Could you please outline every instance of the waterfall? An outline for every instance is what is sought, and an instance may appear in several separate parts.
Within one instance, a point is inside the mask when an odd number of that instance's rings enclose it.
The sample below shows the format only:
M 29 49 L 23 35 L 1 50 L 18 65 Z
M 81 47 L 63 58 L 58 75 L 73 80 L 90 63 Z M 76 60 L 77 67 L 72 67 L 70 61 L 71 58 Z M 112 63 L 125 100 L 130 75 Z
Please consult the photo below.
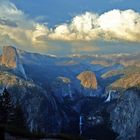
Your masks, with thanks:
M 69 90 L 69 95 L 71 99 L 72 97 L 72 95 L 71 86 L 72 85 L 68 84 Z
M 111 100 L 111 95 L 112 91 L 109 91 L 109 94 L 105 102 L 110 102 Z
M 83 122 L 84 116 L 80 115 L 79 122 L 79 127 L 80 135 L 82 135 L 83 131 L 82 130 L 84 123 Z

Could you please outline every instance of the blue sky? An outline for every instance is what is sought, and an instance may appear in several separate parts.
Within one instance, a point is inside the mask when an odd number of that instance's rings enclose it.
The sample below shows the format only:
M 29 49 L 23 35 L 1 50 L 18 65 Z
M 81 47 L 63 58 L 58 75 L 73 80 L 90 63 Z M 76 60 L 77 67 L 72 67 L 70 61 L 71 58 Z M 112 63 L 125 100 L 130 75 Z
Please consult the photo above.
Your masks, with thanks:
M 68 0 L 4 0 L 0 0 L 0 41 L 1 47 L 5 45 L 12 45 L 24 50 L 35 52 L 43 53 L 45 54 L 49 53 L 59 55 L 66 55 L 74 53 L 90 54 L 101 53 L 135 53 L 140 52 L 140 0 Z
M 103 13 L 110 10 L 114 9 L 118 9 L 123 10 L 132 9 L 136 11 L 140 12 L 140 0 L 10 0 L 15 3 L 18 8 L 22 10 L 30 16 L 34 18 L 39 17 L 41 17 L 39 21 L 48 22 L 49 26 L 53 26 L 64 22 L 71 19 L 74 16 L 78 14 L 84 13 L 86 11 L 96 12 L 99 13 Z

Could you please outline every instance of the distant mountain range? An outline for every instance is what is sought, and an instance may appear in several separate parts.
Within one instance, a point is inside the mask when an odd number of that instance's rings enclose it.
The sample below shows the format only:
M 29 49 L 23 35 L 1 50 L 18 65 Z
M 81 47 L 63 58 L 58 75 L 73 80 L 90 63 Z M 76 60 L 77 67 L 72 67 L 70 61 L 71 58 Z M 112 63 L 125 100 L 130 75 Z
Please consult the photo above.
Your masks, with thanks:
M 3 52 L 0 58 L 0 87 L 2 90 L 5 86 L 11 94 L 13 101 L 19 100 L 25 113 L 27 120 L 27 124 L 30 130 L 35 130 L 40 129 L 41 131 L 50 133 L 69 132 L 74 133 L 72 130 L 78 130 L 74 132 L 79 133 L 77 126 L 79 130 L 79 118 L 81 114 L 88 115 L 93 113 L 92 107 L 97 105 L 99 102 L 96 104 L 94 98 L 98 98 L 101 99 L 101 104 L 106 104 L 105 100 L 111 92 L 111 97 L 109 102 L 110 106 L 112 106 L 111 102 L 121 97 L 120 94 L 123 90 L 124 94 L 129 88 L 140 88 L 140 55 L 119 54 L 109 55 L 73 55 L 66 57 L 60 57 L 49 55 L 43 55 L 35 53 L 31 53 L 21 50 L 15 48 L 15 47 L 10 46 L 3 47 Z M 87 111 L 84 111 L 84 104 L 87 104 Z M 72 128 L 70 124 L 74 124 Z M 94 111 L 101 110 L 101 108 Z M 113 108 L 112 110 L 108 112 L 113 112 Z M 93 100 L 95 102 L 90 102 Z M 116 129 L 114 127 L 114 132 Z M 121 135 L 123 134 L 117 132 Z

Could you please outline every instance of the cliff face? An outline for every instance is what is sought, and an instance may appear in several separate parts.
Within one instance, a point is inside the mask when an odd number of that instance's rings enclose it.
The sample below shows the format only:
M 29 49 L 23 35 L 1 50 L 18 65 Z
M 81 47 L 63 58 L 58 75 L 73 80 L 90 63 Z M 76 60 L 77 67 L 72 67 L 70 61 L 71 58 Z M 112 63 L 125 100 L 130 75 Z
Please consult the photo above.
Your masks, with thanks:
M 54 93 L 54 95 L 58 98 L 62 98 L 68 96 L 69 97 L 73 96 L 71 94 L 72 90 L 71 85 L 71 80 L 69 78 L 65 77 L 57 77 L 53 83 L 52 84 L 52 89 Z
M 14 70 L 15 72 L 21 75 L 26 79 L 27 79 L 25 71 L 23 66 L 21 62 L 20 64 L 20 59 L 18 54 L 17 49 L 11 46 L 4 46 L 3 48 L 3 52 L 0 58 L 0 62 L 2 66 L 6 67 L 8 69 Z
M 140 85 L 140 72 L 135 72 L 137 73 L 131 73 L 124 76 L 110 85 L 111 88 L 118 89 L 120 88 L 125 89 L 135 87 L 139 87 Z
M 140 91 L 138 90 L 127 90 L 123 95 L 118 101 L 115 108 L 111 113 L 112 129 L 119 134 L 118 140 L 122 140 L 137 139 L 137 133 L 140 129 L 140 116 L 139 118 L 140 110 L 140 94 L 139 96 Z
M 81 85 L 86 88 L 95 89 L 97 89 L 98 86 L 96 77 L 94 73 L 90 71 L 85 71 L 81 73 L 77 76 L 77 80 L 78 79 L 81 81 Z
M 23 111 L 27 121 L 27 125 L 28 127 L 31 131 L 39 129 L 44 132 L 58 132 L 61 130 L 62 124 L 62 120 L 63 116 L 60 115 L 60 112 L 57 105 L 55 100 L 52 96 L 48 95 L 46 91 L 44 89 L 37 85 L 32 81 L 28 81 L 20 77 L 16 76 L 13 74 L 6 72 L 0 72 L 0 89 L 2 89 L 6 86 L 8 90 L 11 95 L 13 102 L 19 101 L 23 109 Z M 48 126 L 47 122 L 51 124 Z
M 7 46 L 3 47 L 3 52 L 1 60 L 2 65 L 4 65 L 9 68 L 16 68 L 17 66 L 17 58 L 18 60 L 17 56 L 18 57 L 17 53 L 16 48 L 10 46 Z

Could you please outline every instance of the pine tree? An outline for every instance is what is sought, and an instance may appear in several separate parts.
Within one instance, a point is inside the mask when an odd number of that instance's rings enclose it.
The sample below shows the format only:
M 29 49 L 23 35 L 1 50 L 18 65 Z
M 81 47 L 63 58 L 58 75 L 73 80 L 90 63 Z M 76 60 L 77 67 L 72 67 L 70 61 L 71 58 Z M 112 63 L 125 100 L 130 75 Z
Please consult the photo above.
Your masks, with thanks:
M 3 106 L 3 99 L 2 94 L 1 92 L 0 99 L 0 124 L 4 123 L 3 122 L 3 117 L 4 119 L 3 115 L 4 111 Z
M 22 109 L 18 101 L 17 100 L 16 104 L 13 104 L 11 97 L 9 93 L 6 88 L 5 88 L 3 92 L 0 96 L 0 125 L 6 126 L 14 128 L 22 129 L 23 130 L 27 130 L 26 127 L 26 123 Z
M 27 130 L 25 116 L 24 118 L 24 113 L 23 113 L 21 105 L 20 106 L 19 101 L 17 101 L 15 105 L 13 119 L 12 117 L 11 125 L 12 125 L 16 128 L 20 129 L 21 130 L 25 130 L 26 131 Z
M 0 116 L 0 122 L 3 124 L 7 124 L 8 120 L 9 121 L 11 114 L 12 116 L 14 106 L 13 105 L 10 95 L 6 88 L 5 88 L 3 92 L 0 97 L 0 112 L 1 116 L 0 114 L 1 118 Z

